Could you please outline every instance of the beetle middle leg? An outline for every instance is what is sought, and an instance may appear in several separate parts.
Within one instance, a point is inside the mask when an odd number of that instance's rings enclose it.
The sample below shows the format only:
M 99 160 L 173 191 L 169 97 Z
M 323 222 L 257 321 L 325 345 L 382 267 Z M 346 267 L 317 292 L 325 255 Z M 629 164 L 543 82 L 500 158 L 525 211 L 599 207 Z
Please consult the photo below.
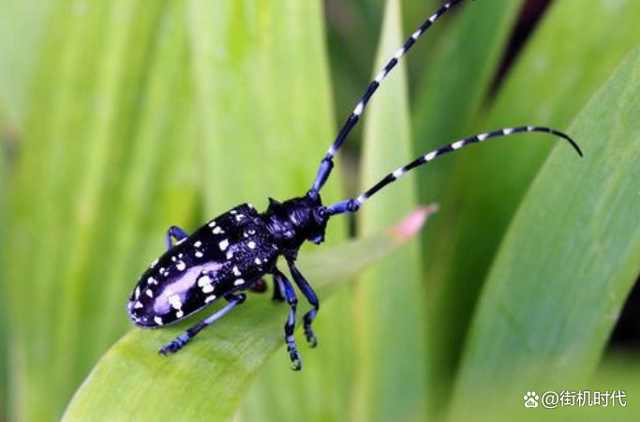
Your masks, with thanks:
M 273 274 L 275 280 L 284 294 L 290 308 L 289 315 L 284 327 L 286 344 L 290 357 L 293 364 L 292 369 L 297 371 L 302 368 L 302 363 L 301 358 L 295 344 L 294 333 L 296 319 L 297 297 L 291 284 L 284 274 L 274 267 Z
M 184 230 L 177 226 L 171 226 L 167 231 L 166 235 L 166 239 L 167 249 L 171 249 L 173 246 L 172 238 L 179 242 L 187 238 L 188 234 Z
M 225 298 L 229 303 L 221 309 L 212 315 L 189 328 L 187 331 L 162 347 L 158 352 L 164 355 L 177 352 L 202 330 L 221 318 L 238 305 L 245 301 L 246 295 L 242 293 L 225 295 Z
M 279 302 L 284 302 L 285 300 L 285 296 L 283 290 L 280 285 L 280 284 L 276 279 L 274 274 L 273 287 L 274 289 L 272 296 L 272 301 Z
M 304 330 L 307 341 L 310 347 L 314 347 L 317 346 L 317 339 L 311 327 L 311 325 L 316 316 L 319 309 L 319 301 L 315 292 L 298 269 L 293 260 L 288 260 L 289 269 L 297 286 L 313 308 L 303 316 Z

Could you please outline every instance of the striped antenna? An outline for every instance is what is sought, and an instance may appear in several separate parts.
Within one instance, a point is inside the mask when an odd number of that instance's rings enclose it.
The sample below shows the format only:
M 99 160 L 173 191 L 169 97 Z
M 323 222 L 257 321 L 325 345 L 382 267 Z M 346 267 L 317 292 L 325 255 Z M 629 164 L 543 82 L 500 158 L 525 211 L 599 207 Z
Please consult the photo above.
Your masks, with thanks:
M 582 152 L 576 142 L 566 134 L 551 128 L 532 126 L 522 126 L 524 127 L 509 128 L 486 133 L 463 139 L 430 152 L 427 154 L 418 158 L 406 165 L 388 174 L 372 187 L 354 199 L 348 199 L 327 207 L 327 211 L 329 215 L 356 212 L 364 202 L 386 186 L 395 181 L 411 170 L 434 160 L 438 157 L 447 153 L 458 150 L 474 143 L 482 142 L 489 139 L 507 136 L 518 133 L 529 132 L 542 132 L 563 138 L 582 156 Z
M 317 175 L 309 194 L 315 197 L 321 189 L 327 180 L 334 165 L 333 158 L 351 131 L 356 125 L 365 109 L 368 102 L 382 82 L 400 60 L 424 33 L 435 23 L 449 10 L 464 0 L 451 0 L 445 4 L 435 13 L 426 20 L 407 40 L 394 56 L 378 74 L 369 86 L 344 124 L 337 137 L 321 162 Z

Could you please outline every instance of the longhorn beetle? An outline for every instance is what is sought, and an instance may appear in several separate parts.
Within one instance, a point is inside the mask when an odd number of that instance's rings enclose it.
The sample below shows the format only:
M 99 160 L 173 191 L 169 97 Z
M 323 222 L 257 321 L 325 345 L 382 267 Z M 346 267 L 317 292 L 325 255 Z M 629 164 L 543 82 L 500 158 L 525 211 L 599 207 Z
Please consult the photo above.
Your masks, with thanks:
M 159 328 L 184 319 L 221 298 L 228 302 L 224 307 L 191 327 L 184 333 L 161 348 L 158 352 L 165 355 L 176 352 L 186 345 L 195 335 L 245 301 L 246 296 L 243 291 L 260 283 L 263 275 L 272 274 L 275 284 L 274 297 L 282 296 L 289 304 L 289 312 L 284 329 L 288 352 L 295 371 L 301 369 L 301 359 L 294 340 L 294 330 L 296 319 L 297 297 L 290 281 L 276 266 L 277 259 L 283 255 L 295 283 L 313 308 L 302 317 L 306 339 L 312 347 L 318 343 L 311 327 L 319 308 L 318 297 L 295 264 L 299 248 L 306 240 L 318 244 L 324 242 L 325 228 L 330 218 L 335 215 L 356 212 L 366 200 L 411 170 L 434 160 L 440 156 L 478 142 L 524 132 L 543 132 L 563 138 L 582 156 L 580 148 L 569 136 L 552 128 L 532 126 L 509 128 L 481 134 L 460 140 L 430 152 L 388 174 L 372 187 L 356 198 L 349 199 L 324 207 L 319 193 L 332 171 L 334 156 L 359 120 L 368 102 L 384 79 L 419 38 L 450 9 L 465 0 L 454 0 L 447 3 L 425 21 L 408 39 L 370 84 L 343 126 L 321 163 L 311 189 L 303 196 L 281 202 L 271 199 L 265 212 L 259 213 L 249 204 L 242 204 L 212 220 L 190 235 L 175 225 L 166 232 L 167 251 L 145 271 L 131 296 L 127 307 L 130 318 L 137 326 L 145 328 Z

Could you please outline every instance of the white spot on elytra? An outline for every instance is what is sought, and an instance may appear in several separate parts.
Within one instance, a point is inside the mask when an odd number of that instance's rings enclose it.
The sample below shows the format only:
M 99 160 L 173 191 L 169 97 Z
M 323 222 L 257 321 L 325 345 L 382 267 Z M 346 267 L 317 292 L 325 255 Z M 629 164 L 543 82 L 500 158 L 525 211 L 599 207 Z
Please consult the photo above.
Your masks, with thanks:
M 241 285 L 245 283 L 245 280 L 240 278 L 234 281 L 234 285 L 237 286 Z
M 207 275 L 202 275 L 198 280 L 198 286 L 201 287 L 202 292 L 206 294 L 207 293 L 212 293 L 214 289 L 211 278 Z
M 158 284 L 157 279 L 156 281 L 153 277 L 149 277 L 147 281 L 149 285 L 156 285 Z
M 215 300 L 218 297 L 215 295 L 211 295 L 207 297 L 206 296 L 205 303 L 209 303 Z
M 237 266 L 234 266 L 232 271 L 235 276 L 240 276 L 241 274 L 241 273 Z
M 199 258 L 203 257 L 203 253 L 200 251 L 196 251 L 195 254 L 196 257 Z
M 253 241 L 249 241 L 251 242 L 248 242 L 247 246 L 251 249 L 255 249 L 256 247 L 256 243 Z
M 244 214 L 239 214 L 235 216 L 236 220 L 236 221 L 240 221 L 244 219 L 245 218 Z
M 178 310 L 177 312 L 176 310 L 176 318 L 181 318 L 185 315 L 184 314 L 182 310 Z
M 176 268 L 180 271 L 184 271 L 186 268 L 186 264 L 182 261 L 180 261 L 176 264 Z
M 255 258 L 254 262 L 258 265 L 261 265 L 262 263 L 263 262 L 259 259 L 261 258 Z
M 233 253 L 232 251 L 228 251 L 226 255 L 227 260 L 228 259 L 232 259 L 233 257 Z
M 202 246 L 202 242 L 200 241 L 198 241 L 194 243 L 194 247 L 198 248 Z
M 150 297 L 151 298 L 153 298 L 153 291 L 151 289 L 147 289 L 146 291 L 146 295 Z
M 214 234 L 221 234 L 225 232 L 218 226 L 214 228 L 212 232 Z
M 137 309 L 142 308 L 143 306 L 141 302 L 140 301 L 136 301 L 134 305 L 134 308 Z
M 157 264 L 159 260 L 157 259 L 156 259 L 150 264 L 150 268 L 156 267 L 154 266 L 157 265 Z
M 161 317 L 157 316 L 155 317 L 154 318 L 154 322 L 159 325 L 163 325 L 163 321 Z
M 215 227 L 216 226 L 216 222 L 217 221 L 213 220 L 207 224 L 209 225 L 207 226 L 211 227 Z
M 182 305 L 182 302 L 179 295 L 175 294 L 169 297 L 169 302 L 174 309 L 181 309 Z
M 229 241 L 226 239 L 219 243 L 219 247 L 221 251 L 222 251 L 226 250 L 229 244 Z
M 174 256 L 171 257 L 172 262 L 176 262 L 177 258 Z
M 138 299 L 140 295 L 140 290 L 139 285 L 137 288 L 136 286 L 135 293 L 135 299 Z

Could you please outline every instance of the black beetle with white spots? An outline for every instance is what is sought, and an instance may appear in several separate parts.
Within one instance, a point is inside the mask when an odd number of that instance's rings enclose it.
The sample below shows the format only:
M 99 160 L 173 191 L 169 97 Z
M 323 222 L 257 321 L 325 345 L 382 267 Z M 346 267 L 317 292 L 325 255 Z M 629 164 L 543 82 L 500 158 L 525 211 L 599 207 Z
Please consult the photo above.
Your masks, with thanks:
M 246 300 L 244 291 L 262 284 L 262 277 L 269 274 L 274 278 L 274 298 L 284 299 L 290 307 L 284 330 L 289 355 L 295 370 L 301 369 L 301 361 L 294 338 L 294 329 L 296 321 L 297 296 L 289 278 L 277 268 L 278 257 L 284 257 L 293 281 L 312 307 L 303 317 L 305 335 L 310 345 L 315 346 L 317 342 L 311 326 L 319 308 L 319 299 L 296 265 L 297 252 L 306 240 L 318 244 L 323 242 L 327 223 L 333 215 L 355 212 L 373 195 L 414 168 L 430 162 L 442 155 L 485 140 L 526 132 L 543 132 L 563 138 L 582 156 L 579 146 L 567 135 L 552 128 L 533 126 L 508 128 L 481 134 L 460 140 L 430 152 L 388 174 L 372 187 L 357 197 L 326 206 L 322 203 L 320 192 L 332 170 L 334 156 L 362 115 L 370 99 L 384 79 L 421 36 L 450 9 L 465 0 L 454 0 L 444 5 L 415 31 L 371 83 L 340 131 L 336 139 L 321 162 L 315 181 L 306 195 L 281 202 L 271 199 L 267 211 L 260 213 L 249 204 L 240 205 L 212 220 L 190 235 L 178 227 L 170 227 L 166 236 L 168 250 L 145 271 L 131 296 L 127 307 L 130 318 L 138 326 L 144 328 L 160 328 L 182 320 L 221 299 L 226 302 L 225 306 L 191 327 L 184 333 L 160 349 L 161 354 L 175 353 L 183 347 L 199 332 Z

